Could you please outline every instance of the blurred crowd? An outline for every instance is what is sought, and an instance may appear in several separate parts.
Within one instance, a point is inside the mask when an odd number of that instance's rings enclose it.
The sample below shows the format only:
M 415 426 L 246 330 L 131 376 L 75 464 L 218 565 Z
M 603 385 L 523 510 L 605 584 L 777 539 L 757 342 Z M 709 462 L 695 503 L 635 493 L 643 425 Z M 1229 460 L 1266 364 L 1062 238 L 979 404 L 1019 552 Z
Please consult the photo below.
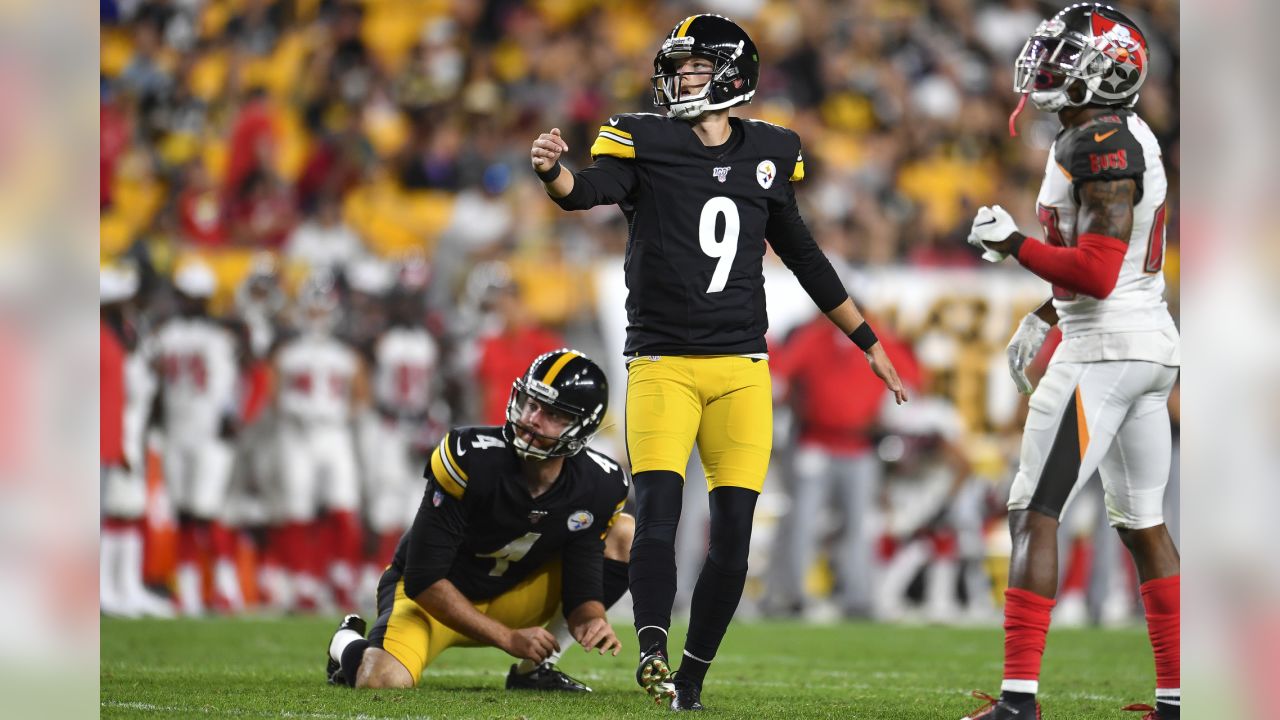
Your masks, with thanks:
M 449 424 L 501 423 L 511 381 L 538 353 L 568 344 L 605 357 L 593 269 L 619 260 L 626 237 L 623 216 L 609 207 L 570 215 L 549 203 L 527 163 L 536 134 L 558 126 L 569 144 L 568 165 L 583 168 L 595 130 L 611 113 L 651 111 L 652 58 L 661 37 L 691 12 L 721 12 L 747 27 L 763 55 L 760 92 L 743 114 L 792 127 L 803 139 L 807 175 L 797 189 L 807 222 L 824 250 L 840 267 L 973 267 L 978 261 L 964 240 L 975 208 L 998 201 L 1029 230 L 1056 120 L 1026 112 L 1009 138 L 1012 60 L 1036 24 L 1062 4 L 1019 0 L 710 0 L 704 3 L 577 0 L 104 0 L 101 4 L 101 237 L 104 348 L 118 346 L 120 447 L 104 457 L 103 610 L 120 615 L 233 612 L 254 606 L 301 612 L 370 602 L 372 584 L 417 504 L 423 459 Z M 770 341 L 781 415 L 773 471 L 757 532 L 748 597 L 762 613 L 885 618 L 988 619 L 1001 581 L 1002 492 L 1020 425 L 1002 422 L 992 443 L 1001 462 L 971 452 L 972 431 L 925 369 L 910 370 L 920 349 L 904 336 L 895 348 L 920 401 L 889 418 L 861 360 L 820 319 Z M 1160 138 L 1170 182 L 1167 271 L 1171 308 L 1177 317 L 1179 148 L 1178 7 L 1173 1 L 1137 0 L 1122 5 L 1147 33 L 1154 60 L 1137 108 Z M 1113 533 L 1097 532 L 1101 501 L 1081 501 L 1077 521 L 1065 524 L 1065 606 L 1084 620 L 1122 619 L 1133 612 L 1131 585 Z M 682 523 L 684 555 L 697 558 L 704 539 L 697 523 Z M 702 499 L 694 461 L 690 496 Z M 625 458 L 616 432 L 611 454 Z

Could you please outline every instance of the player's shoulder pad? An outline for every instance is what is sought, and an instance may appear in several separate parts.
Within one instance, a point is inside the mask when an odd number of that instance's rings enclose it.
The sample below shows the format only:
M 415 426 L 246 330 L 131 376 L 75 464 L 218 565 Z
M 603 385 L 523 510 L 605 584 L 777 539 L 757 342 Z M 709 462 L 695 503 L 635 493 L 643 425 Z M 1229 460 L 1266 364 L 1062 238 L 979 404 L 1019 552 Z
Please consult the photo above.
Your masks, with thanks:
M 762 120 L 751 118 L 743 118 L 744 126 L 764 148 L 766 152 L 777 153 L 787 160 L 794 156 L 795 163 L 788 177 L 791 182 L 803 180 L 805 172 L 801 143 L 798 133 L 784 126 Z
M 429 471 L 439 487 L 460 501 L 472 482 L 472 470 L 476 468 L 481 457 L 506 448 L 500 427 L 476 427 L 456 427 L 446 434 L 431 454 Z
M 597 136 L 589 152 L 593 159 L 603 156 L 608 156 L 626 159 L 635 159 L 637 144 L 647 141 L 652 142 L 659 132 L 660 124 L 671 121 L 664 116 L 653 113 L 625 113 L 611 116 L 599 127 Z
M 610 493 L 618 493 L 620 498 L 625 499 L 630 485 L 630 481 L 626 473 L 617 461 L 605 454 L 590 448 L 585 448 L 582 454 L 584 461 L 584 467 L 602 476 L 601 487 L 607 488 Z
M 1143 145 L 1128 126 L 1128 112 L 1118 112 L 1100 116 L 1063 134 L 1055 146 L 1055 161 L 1073 183 L 1093 181 L 1106 181 L 1131 178 L 1140 180 L 1146 169 Z

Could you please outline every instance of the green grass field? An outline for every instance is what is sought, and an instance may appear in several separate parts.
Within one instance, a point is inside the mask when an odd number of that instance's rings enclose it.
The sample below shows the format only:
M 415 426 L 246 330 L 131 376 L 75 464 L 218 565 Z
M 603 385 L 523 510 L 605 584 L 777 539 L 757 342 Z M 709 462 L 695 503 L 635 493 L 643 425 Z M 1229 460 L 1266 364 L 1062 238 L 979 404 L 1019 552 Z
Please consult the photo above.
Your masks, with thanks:
M 452 649 L 436 660 L 415 691 L 354 691 L 325 684 L 321 663 L 335 620 L 290 618 L 157 621 L 101 621 L 101 713 L 103 717 L 480 718 L 555 720 L 562 718 L 653 718 L 667 714 L 648 701 L 632 680 L 636 650 L 630 628 L 617 628 L 626 645 L 618 657 L 587 656 L 578 646 L 567 652 L 561 668 L 594 687 L 594 694 L 569 696 L 506 692 L 502 684 L 511 658 L 495 649 Z M 978 704 L 967 695 L 972 688 L 995 692 L 1000 681 L 1002 636 L 998 629 L 961 629 L 848 624 L 820 626 L 781 622 L 734 623 L 710 674 L 702 697 L 711 718 L 861 718 L 881 720 L 956 720 Z M 1050 633 L 1041 696 L 1048 718 L 1138 718 L 1118 709 L 1129 702 L 1148 702 L 1154 672 L 1144 631 L 1134 630 L 1058 630 Z

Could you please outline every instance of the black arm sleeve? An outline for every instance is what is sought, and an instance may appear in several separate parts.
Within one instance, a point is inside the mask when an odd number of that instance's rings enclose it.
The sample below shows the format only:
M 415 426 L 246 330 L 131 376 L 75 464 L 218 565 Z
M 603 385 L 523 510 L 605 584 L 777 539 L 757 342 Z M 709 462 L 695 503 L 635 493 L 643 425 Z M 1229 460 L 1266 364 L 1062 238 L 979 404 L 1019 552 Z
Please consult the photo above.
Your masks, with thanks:
M 603 602 L 603 560 L 604 542 L 599 532 L 588 529 L 580 532 L 562 548 L 562 609 L 566 618 L 582 603 L 592 600 Z
M 769 218 L 766 227 L 767 240 L 823 314 L 832 311 L 850 297 L 846 289 L 829 261 L 819 248 L 800 215 L 793 186 L 787 183 L 782 201 L 771 205 Z
M 406 549 L 406 558 L 403 576 L 405 594 L 412 599 L 439 580 L 446 577 L 453 564 L 459 547 L 462 543 L 467 524 L 467 520 L 463 502 L 442 491 L 438 491 L 433 478 L 429 483 L 410 531 Z M 433 504 L 433 496 L 440 496 L 439 506 Z
M 561 198 L 551 198 L 564 210 L 583 210 L 600 205 L 615 204 L 623 201 L 630 195 L 636 183 L 636 171 L 633 161 L 607 156 L 601 156 L 590 166 L 574 174 L 574 186 L 569 194 Z M 565 168 L 563 172 L 572 172 Z

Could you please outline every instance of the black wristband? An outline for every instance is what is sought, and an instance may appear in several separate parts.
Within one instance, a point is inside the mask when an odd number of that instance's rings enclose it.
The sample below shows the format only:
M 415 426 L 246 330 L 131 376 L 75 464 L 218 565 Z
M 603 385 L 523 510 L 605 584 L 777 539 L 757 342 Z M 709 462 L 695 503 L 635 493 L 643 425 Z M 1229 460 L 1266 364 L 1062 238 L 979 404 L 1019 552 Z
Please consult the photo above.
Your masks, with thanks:
M 1016 260 L 1023 244 L 1027 240 L 1026 236 L 1016 231 L 1011 234 L 1007 240 L 1009 249 L 1008 255 L 1012 257 Z
M 879 341 L 877 337 L 869 324 L 864 320 L 856 329 L 847 335 L 862 351 L 867 352 Z
M 552 168 L 544 171 L 540 171 L 535 169 L 535 173 L 543 183 L 550 183 L 555 181 L 559 176 L 563 168 L 558 159 L 556 163 Z

